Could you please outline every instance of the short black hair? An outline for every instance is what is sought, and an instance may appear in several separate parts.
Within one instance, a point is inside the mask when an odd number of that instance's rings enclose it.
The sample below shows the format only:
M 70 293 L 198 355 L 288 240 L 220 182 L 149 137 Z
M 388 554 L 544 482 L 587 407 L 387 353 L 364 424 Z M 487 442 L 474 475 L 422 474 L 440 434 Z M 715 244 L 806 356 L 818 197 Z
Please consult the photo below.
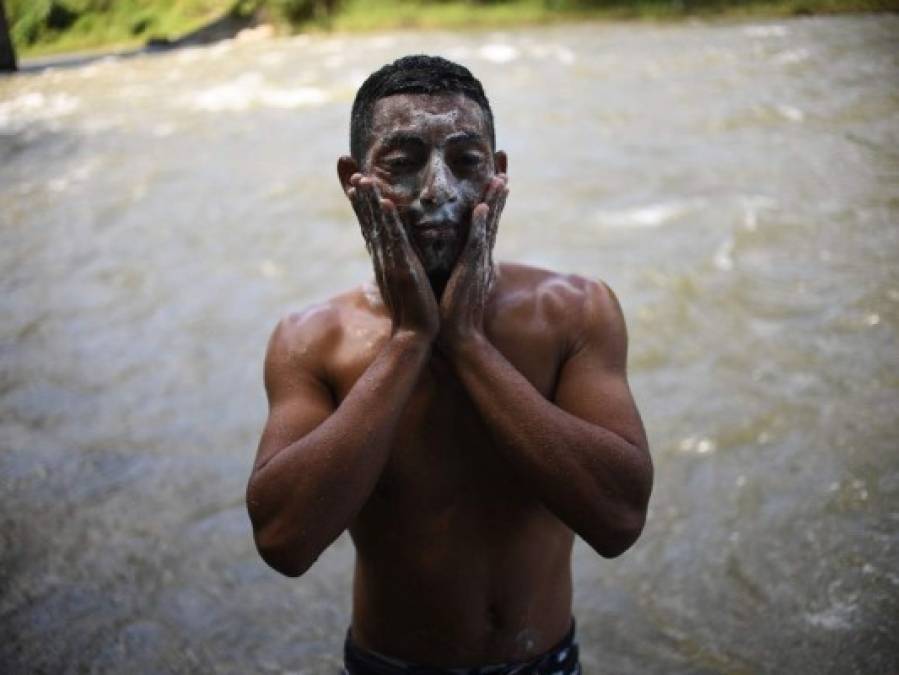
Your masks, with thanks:
M 441 57 L 422 55 L 408 55 L 384 66 L 369 76 L 358 90 L 352 108 L 350 130 L 350 151 L 354 159 L 361 165 L 370 142 L 373 110 L 377 100 L 391 95 L 403 93 L 415 93 L 435 95 L 447 93 L 460 93 L 477 103 L 483 111 L 487 125 L 491 147 L 495 149 L 495 134 L 492 110 L 481 84 L 467 68 Z

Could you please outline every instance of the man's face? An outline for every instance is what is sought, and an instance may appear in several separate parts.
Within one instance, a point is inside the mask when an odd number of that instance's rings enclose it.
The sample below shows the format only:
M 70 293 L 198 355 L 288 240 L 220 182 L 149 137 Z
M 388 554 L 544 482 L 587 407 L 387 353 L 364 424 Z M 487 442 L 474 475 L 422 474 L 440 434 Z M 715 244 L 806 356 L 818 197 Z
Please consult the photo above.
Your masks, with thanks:
M 470 226 L 472 210 L 481 199 L 488 183 L 496 171 L 488 128 L 479 104 L 460 94 L 400 94 L 378 99 L 373 110 L 371 144 L 362 165 L 362 172 L 374 178 L 382 196 L 394 201 L 411 242 L 428 274 L 449 274 L 465 244 Z

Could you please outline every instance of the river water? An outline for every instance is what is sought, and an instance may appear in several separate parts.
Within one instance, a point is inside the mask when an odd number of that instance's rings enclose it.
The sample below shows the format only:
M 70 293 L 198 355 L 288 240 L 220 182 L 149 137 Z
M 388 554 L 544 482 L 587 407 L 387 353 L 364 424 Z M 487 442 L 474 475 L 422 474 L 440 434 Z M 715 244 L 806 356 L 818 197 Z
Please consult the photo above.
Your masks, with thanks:
M 576 547 L 576 606 L 586 673 L 899 673 L 899 422 L 899 17 L 886 15 L 719 24 L 558 26 L 497 33 L 415 33 L 250 40 L 24 74 L 0 80 L 0 631 L 0 671 L 7 673 L 334 673 L 348 618 L 352 548 L 342 537 L 301 580 L 284 579 L 264 566 L 254 550 L 242 495 L 266 408 L 260 370 L 267 337 L 280 315 L 366 279 L 369 267 L 357 227 L 337 184 L 334 159 L 346 151 L 349 105 L 366 73 L 401 54 L 425 51 L 461 60 L 482 79 L 495 107 L 499 145 L 509 151 L 512 191 L 500 229 L 497 256 L 603 278 L 619 293 L 631 331 L 631 380 L 650 435 L 657 480 L 646 532 L 633 550 L 611 562 Z

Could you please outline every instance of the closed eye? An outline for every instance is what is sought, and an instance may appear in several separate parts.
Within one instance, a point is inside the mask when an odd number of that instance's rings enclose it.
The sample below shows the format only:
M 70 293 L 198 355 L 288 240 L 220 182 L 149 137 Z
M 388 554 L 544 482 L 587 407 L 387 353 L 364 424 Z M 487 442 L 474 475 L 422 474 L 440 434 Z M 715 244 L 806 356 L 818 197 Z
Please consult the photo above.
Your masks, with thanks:
M 391 172 L 395 173 L 407 171 L 414 169 L 417 164 L 417 160 L 413 157 L 405 153 L 391 153 L 381 159 L 381 164 Z
M 473 168 L 479 166 L 483 160 L 481 153 L 472 152 L 468 152 L 462 154 L 459 158 L 459 163 L 466 167 Z
M 402 157 L 398 158 L 387 160 L 387 165 L 393 168 L 402 167 L 406 167 L 411 166 L 412 163 L 410 159 L 406 157 Z

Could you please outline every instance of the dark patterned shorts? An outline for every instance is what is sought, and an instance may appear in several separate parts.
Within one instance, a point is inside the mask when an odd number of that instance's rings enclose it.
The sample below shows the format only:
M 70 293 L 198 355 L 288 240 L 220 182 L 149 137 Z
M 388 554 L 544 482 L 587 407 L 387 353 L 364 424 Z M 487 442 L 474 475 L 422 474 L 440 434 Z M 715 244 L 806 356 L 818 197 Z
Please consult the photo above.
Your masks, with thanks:
M 352 643 L 351 636 L 348 631 L 344 651 L 344 669 L 341 675 L 547 675 L 580 675 L 579 651 L 575 636 L 575 627 L 573 622 L 571 628 L 561 642 L 545 654 L 525 663 L 511 664 L 498 664 L 478 667 L 458 668 L 444 668 L 416 665 L 364 649 Z

